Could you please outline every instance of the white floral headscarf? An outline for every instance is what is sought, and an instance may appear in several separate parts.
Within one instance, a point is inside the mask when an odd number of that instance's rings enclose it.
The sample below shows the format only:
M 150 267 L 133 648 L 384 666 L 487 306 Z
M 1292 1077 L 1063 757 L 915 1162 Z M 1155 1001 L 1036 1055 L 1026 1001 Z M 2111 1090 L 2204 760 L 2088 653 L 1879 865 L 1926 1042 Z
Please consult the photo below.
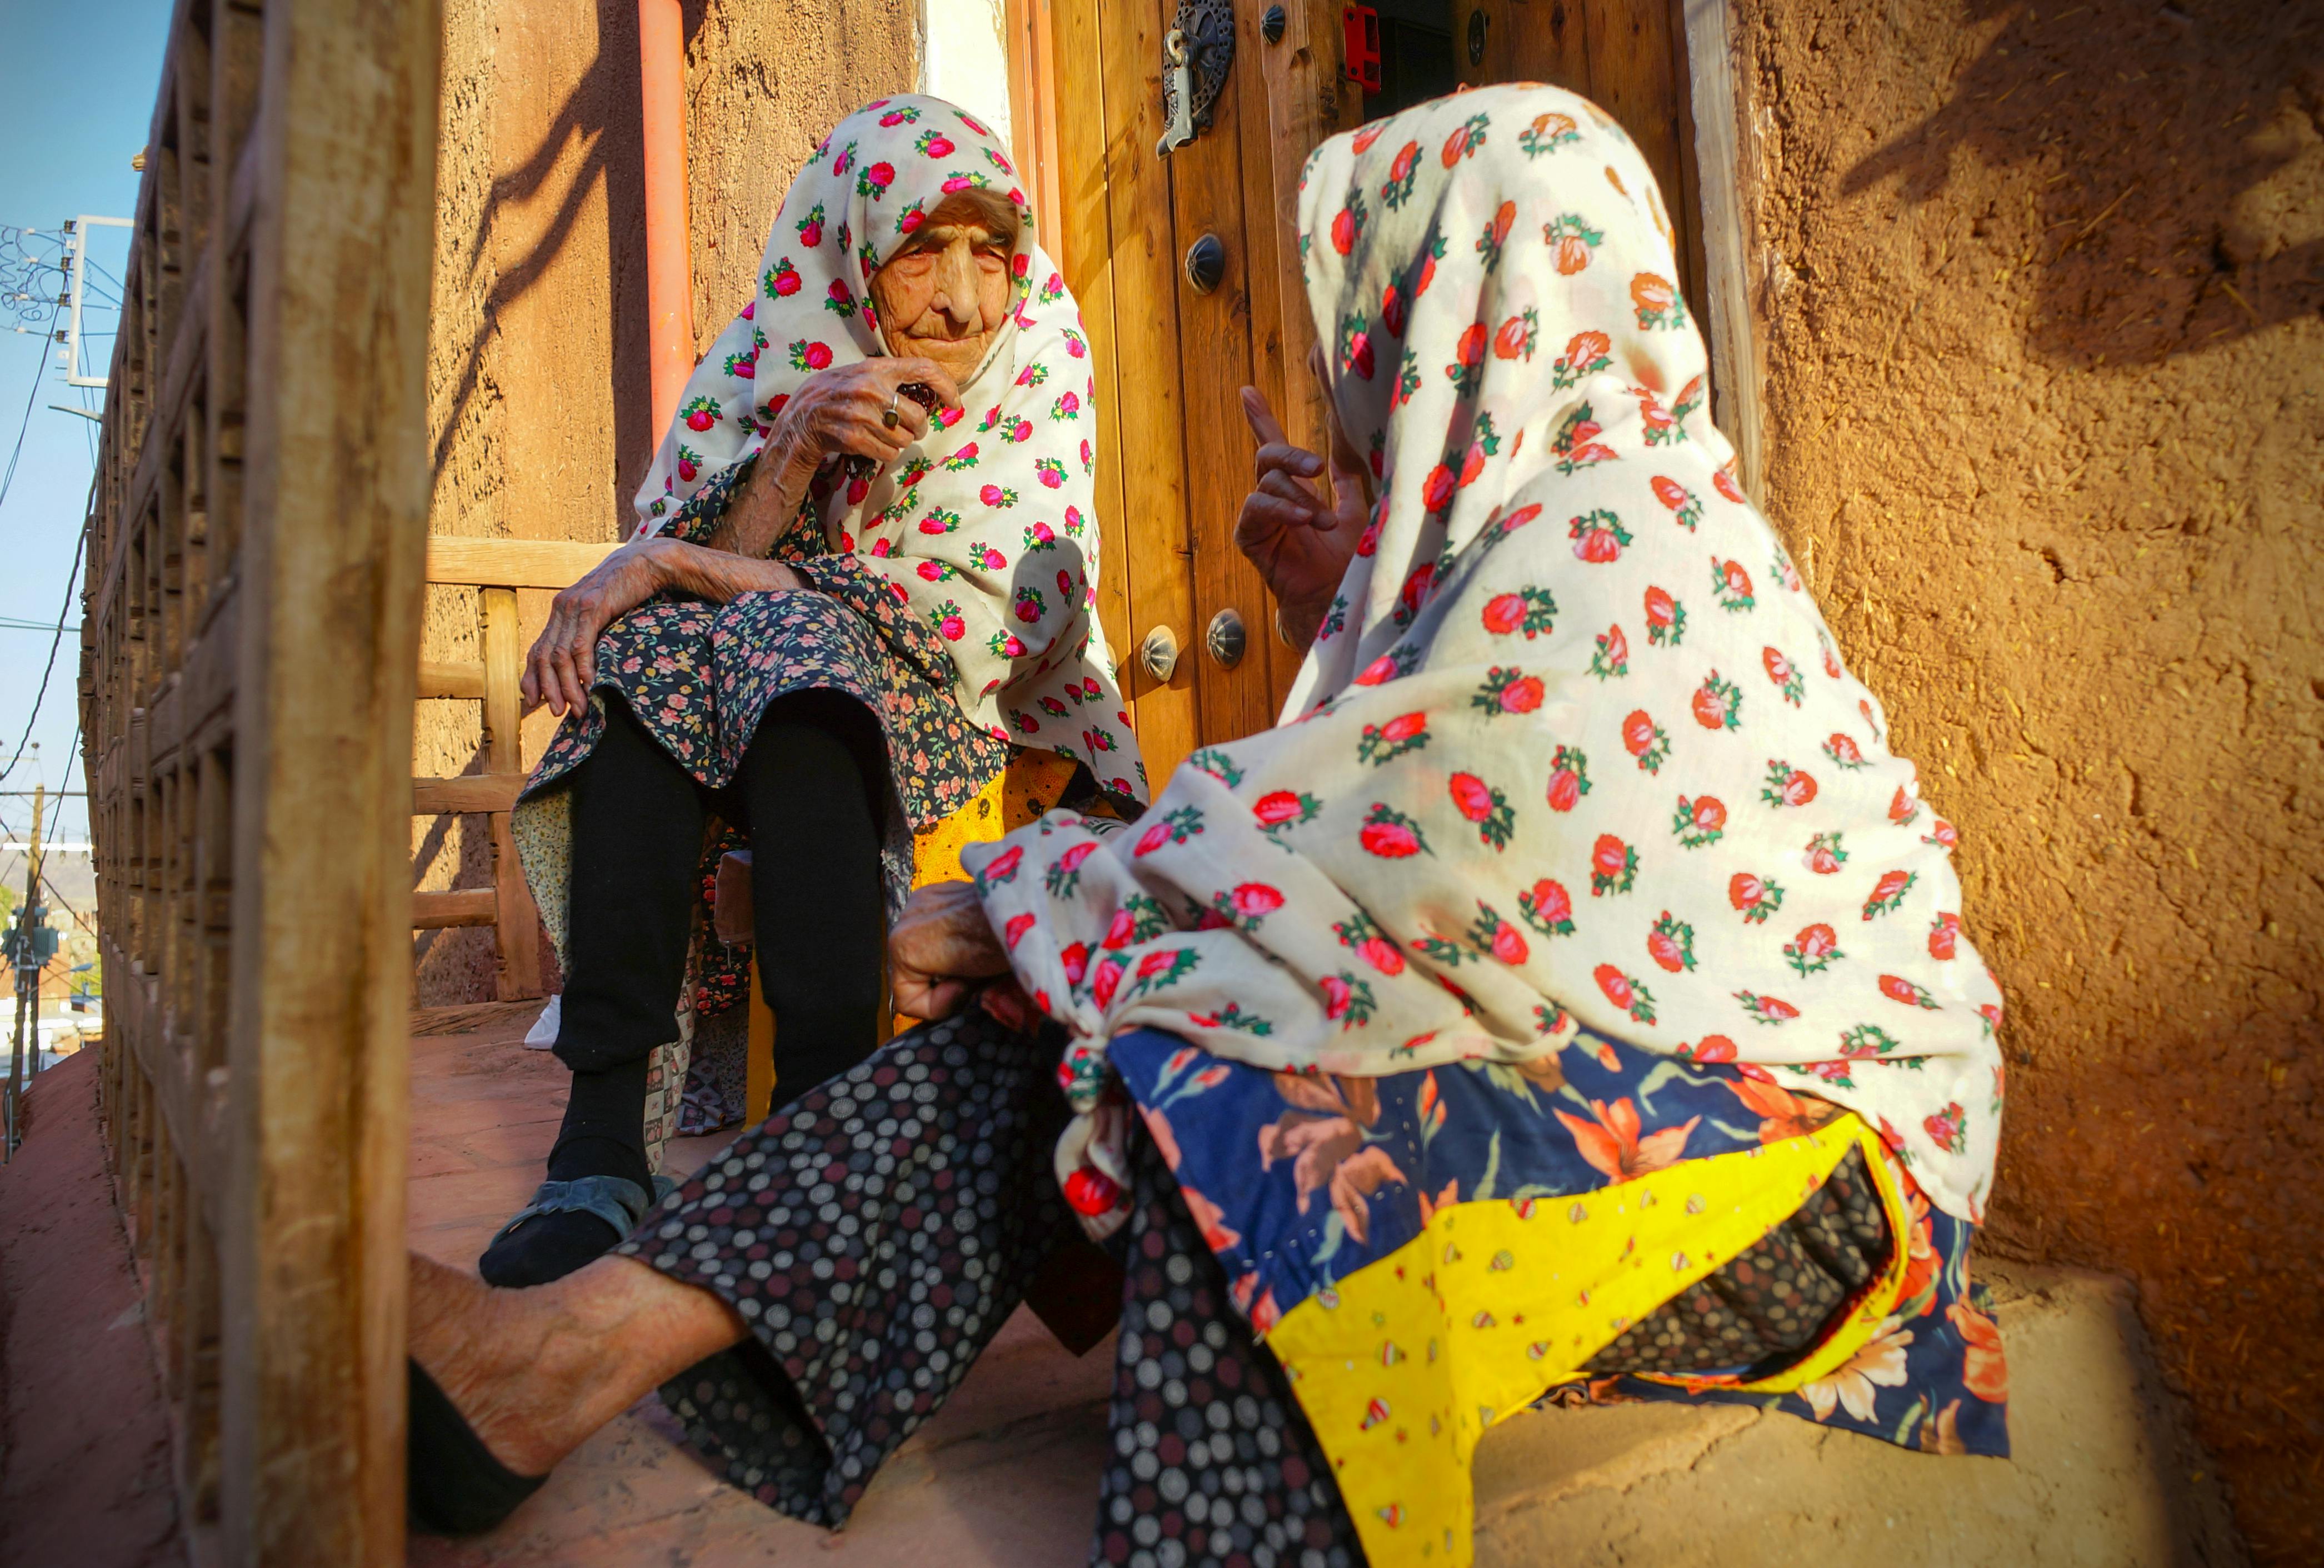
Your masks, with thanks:
M 1466 1058 L 1530 1060 L 1561 1046 L 1578 1026 L 1674 1057 L 1724 1062 L 1850 1107 L 1879 1129 L 1939 1206 L 1981 1219 L 1999 1130 L 1998 990 L 1962 933 L 1950 828 L 1919 802 L 1913 766 L 1889 752 L 1879 704 L 1844 669 L 1825 623 L 1772 530 L 1731 478 L 1732 452 L 1703 412 L 1704 350 L 1675 279 L 1667 219 L 1644 161 L 1622 132 L 1585 100 L 1554 88 L 1504 86 L 1444 98 L 1324 143 L 1303 179 L 1301 254 L 1341 423 L 1378 476 L 1381 499 L 1278 728 L 1190 758 L 1139 827 L 1116 834 L 1059 812 L 969 860 L 1020 980 L 1076 1037 L 1067 1071 L 1081 1118 L 1059 1154 L 1069 1196 L 1094 1231 L 1119 1222 L 1120 1101 L 1102 1073 L 1102 1042 L 1139 1026 L 1175 1031 L 1221 1056 L 1273 1069 L 1383 1075 Z
M 957 675 L 954 695 L 967 716 L 998 736 L 1086 762 L 1101 785 L 1143 800 L 1146 784 L 1093 604 L 1100 540 L 1093 498 L 1097 424 L 1088 347 L 1074 298 L 1034 237 L 1034 218 L 1009 160 L 987 127 L 949 102 L 907 95 L 876 101 L 840 122 L 793 181 L 765 250 L 753 298 L 695 369 L 636 503 L 647 533 L 719 473 L 761 450 L 788 398 L 816 371 L 885 354 L 869 281 L 950 193 L 973 187 L 1003 194 L 1018 213 L 1011 314 L 964 391 L 964 410 L 946 410 L 889 471 L 838 484 L 824 504 L 826 536 L 883 579 L 890 595 L 945 640 Z

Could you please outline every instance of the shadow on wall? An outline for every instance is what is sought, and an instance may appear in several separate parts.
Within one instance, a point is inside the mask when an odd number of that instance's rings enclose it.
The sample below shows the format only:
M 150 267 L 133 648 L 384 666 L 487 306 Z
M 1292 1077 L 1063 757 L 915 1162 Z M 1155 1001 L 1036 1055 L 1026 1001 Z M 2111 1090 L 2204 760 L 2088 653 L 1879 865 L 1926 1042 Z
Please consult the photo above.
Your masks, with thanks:
M 644 364 L 648 327 L 643 244 L 644 189 L 639 37 L 636 7 L 621 0 L 600 0 L 597 9 L 598 51 L 523 162 L 494 176 L 481 209 L 485 214 L 462 261 L 469 277 L 489 265 L 493 280 L 483 311 L 483 330 L 462 356 L 433 456 L 433 473 L 440 480 L 462 438 L 464 416 L 482 388 L 484 361 L 501 314 L 549 275 L 603 180 L 608 232 L 606 250 L 611 273 L 605 296 L 613 362 L 617 365 Z M 639 482 L 660 433 L 651 427 L 650 384 L 643 375 L 616 379 L 611 389 L 620 493 L 625 495 Z M 537 226 L 538 239 L 518 254 L 496 251 L 497 214 L 525 211 L 553 180 L 562 178 L 565 189 L 555 210 Z M 710 0 L 683 0 L 683 28 L 689 51 L 703 25 Z M 579 165 L 565 171 L 560 162 L 576 143 L 586 149 Z
M 2324 8 L 2301 0 L 2101 4 L 2056 11 L 2008 0 L 1968 0 L 1962 22 L 1977 32 L 1999 23 L 1941 108 L 1855 165 L 1841 186 L 1849 196 L 1899 177 L 1903 198 L 1916 208 L 1941 195 L 1963 152 L 2022 178 L 2034 218 L 2028 248 L 2006 270 L 2030 270 L 2036 283 L 2028 344 L 2038 355 L 2072 367 L 2163 359 L 2324 310 L 2324 213 L 2299 205 L 2293 181 L 2281 178 L 2297 162 L 2324 158 Z M 1974 236 L 2018 221 L 1996 201 L 1972 220 Z M 2143 68 L 2158 58 L 2172 62 L 2168 71 Z

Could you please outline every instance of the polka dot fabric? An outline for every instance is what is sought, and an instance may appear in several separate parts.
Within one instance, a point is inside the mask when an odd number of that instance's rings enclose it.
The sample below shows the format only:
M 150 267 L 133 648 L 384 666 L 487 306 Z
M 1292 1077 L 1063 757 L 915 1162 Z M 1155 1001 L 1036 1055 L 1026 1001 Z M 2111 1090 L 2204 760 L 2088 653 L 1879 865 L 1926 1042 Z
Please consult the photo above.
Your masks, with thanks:
M 975 1010 L 908 1033 L 749 1133 L 660 1208 L 620 1250 L 675 1278 L 712 1290 L 743 1315 L 752 1337 L 665 1384 L 661 1397 L 728 1481 L 784 1514 L 835 1529 L 844 1524 L 880 1464 L 942 1405 L 1017 1305 L 1045 1256 L 1073 1230 L 1049 1171 L 1048 1148 L 1066 1111 L 1053 1084 L 1060 1038 L 1011 1033 Z M 1109 1440 L 1090 1561 L 1148 1568 L 1360 1568 L 1364 1559 L 1323 1456 L 1277 1361 L 1256 1342 L 1166 1165 L 1143 1139 L 1133 1145 L 1135 1208 L 1111 1249 L 1126 1271 Z
M 1130 1568 L 1173 1568 L 1234 1564 L 1256 1568 L 1361 1568 L 1364 1556 L 1325 1460 L 1277 1361 L 1254 1341 L 1247 1318 L 1232 1308 L 1226 1277 L 1192 1219 L 1167 1166 L 1142 1139 L 1133 1146 L 1133 1215 L 1115 1239 L 1128 1280 L 1111 1416 L 1111 1453 L 1102 1482 L 1093 1563 Z
M 669 1277 L 711 1290 L 734 1306 L 752 1333 L 746 1350 L 724 1352 L 665 1385 L 662 1396 L 699 1448 L 722 1462 L 726 1480 L 785 1514 L 833 1527 L 844 1524 L 881 1462 L 941 1406 L 1016 1305 L 1036 1266 L 1071 1225 L 1047 1160 L 1065 1112 L 1051 1075 L 1057 1044 L 1009 1032 L 976 1010 L 915 1030 L 776 1113 L 674 1194 L 619 1249 Z

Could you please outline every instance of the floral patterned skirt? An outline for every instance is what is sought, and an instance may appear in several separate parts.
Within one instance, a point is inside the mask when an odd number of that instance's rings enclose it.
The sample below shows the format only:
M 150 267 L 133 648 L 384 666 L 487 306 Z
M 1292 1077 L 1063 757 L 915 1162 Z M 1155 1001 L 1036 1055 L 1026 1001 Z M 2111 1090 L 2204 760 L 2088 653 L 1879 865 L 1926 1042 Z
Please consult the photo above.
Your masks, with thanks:
M 1165 1033 L 1118 1036 L 1108 1052 L 1242 1309 L 1289 1373 L 1374 1563 L 1469 1561 L 1471 1455 L 1484 1429 L 1535 1404 L 1647 1398 L 1754 1403 L 1892 1442 L 1941 1453 L 2006 1453 L 2005 1365 L 1987 1299 L 1966 1277 L 1971 1225 L 1931 1207 L 1889 1148 L 1853 1113 L 1777 1086 L 1748 1068 L 1662 1057 L 1584 1033 L 1555 1056 L 1524 1068 L 1479 1062 L 1367 1080 L 1271 1072 L 1222 1060 Z
M 948 693 L 939 690 L 917 666 L 897 655 L 850 604 L 825 592 L 746 593 L 722 605 L 694 600 L 656 600 L 617 618 L 598 639 L 595 687 L 618 692 L 655 740 L 706 789 L 724 789 L 734 777 L 767 706 L 779 696 L 807 689 L 835 690 L 862 702 L 879 722 L 885 738 L 893 803 L 881 858 L 890 906 L 898 909 L 911 885 L 912 836 L 968 805 L 1001 775 L 1017 749 L 968 722 Z M 604 718 L 600 699 L 564 722 L 527 786 L 527 798 L 541 796 L 589 755 L 603 733 Z

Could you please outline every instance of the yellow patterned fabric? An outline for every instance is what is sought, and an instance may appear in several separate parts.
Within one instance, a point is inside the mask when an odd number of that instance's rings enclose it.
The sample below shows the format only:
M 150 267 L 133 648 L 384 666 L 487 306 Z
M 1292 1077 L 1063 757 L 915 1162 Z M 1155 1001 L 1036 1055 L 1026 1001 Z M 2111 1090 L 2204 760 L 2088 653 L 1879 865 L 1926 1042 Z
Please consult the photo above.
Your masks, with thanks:
M 914 835 L 912 885 L 915 889 L 934 883 L 968 878 L 961 863 L 962 853 L 970 844 L 996 841 L 1008 833 L 1036 821 L 1057 804 L 1074 777 L 1075 763 L 1053 752 L 1020 749 L 1001 772 L 956 811 Z M 893 1029 L 898 1033 L 922 1021 L 896 1015 Z M 1101 807 L 1084 815 L 1111 815 Z
M 916 888 L 948 880 L 965 880 L 969 874 L 961 866 L 961 853 L 971 844 L 995 841 L 1014 829 L 1035 821 L 1056 805 L 1074 776 L 1074 763 L 1052 752 L 1020 750 L 998 776 L 955 812 L 914 835 L 912 885 Z
M 1817 1189 L 1852 1147 L 1863 1147 L 1895 1235 L 1911 1235 L 1912 1217 L 1877 1136 L 1852 1114 L 1817 1130 L 1751 1149 L 1693 1159 L 1574 1198 L 1468 1202 L 1436 1207 L 1415 1240 L 1288 1312 L 1268 1335 L 1329 1459 L 1372 1568 L 1423 1563 L 1462 1568 L 1472 1560 L 1471 1458 L 1484 1430 L 1568 1379 L 1624 1330 L 1758 1241 Z M 1822 1343 L 1784 1374 L 1739 1388 L 1784 1393 L 1828 1374 L 1865 1346 L 1895 1305 L 1908 1259 L 1899 1246 L 1886 1273 Z

